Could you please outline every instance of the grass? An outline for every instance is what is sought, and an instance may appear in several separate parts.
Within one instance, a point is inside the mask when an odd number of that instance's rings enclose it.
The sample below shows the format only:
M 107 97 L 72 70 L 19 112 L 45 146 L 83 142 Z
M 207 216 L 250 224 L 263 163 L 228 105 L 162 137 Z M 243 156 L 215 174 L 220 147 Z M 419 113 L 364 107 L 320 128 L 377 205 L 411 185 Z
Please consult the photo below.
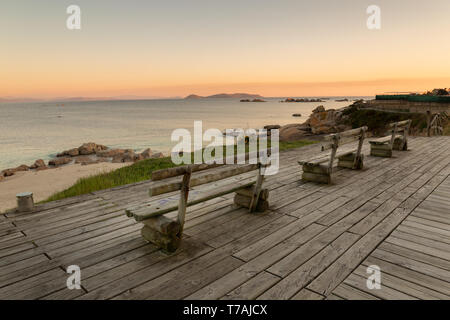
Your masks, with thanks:
M 80 179 L 72 186 L 67 189 L 57 193 L 51 196 L 43 202 L 47 202 L 64 199 L 70 197 L 86 194 L 92 192 L 115 187 L 138 182 L 151 179 L 151 175 L 153 171 L 174 167 L 177 166 L 172 163 L 170 156 L 165 158 L 155 159 L 149 159 L 137 162 L 129 166 L 124 167 L 107 173 L 103 173 Z M 287 142 L 280 142 L 279 147 L 280 151 L 297 148 L 312 144 L 317 142 L 302 140 L 301 141 Z M 270 140 L 267 146 L 270 147 Z
M 412 121 L 411 127 L 418 131 L 422 131 L 427 128 L 426 114 L 414 113 L 399 113 L 360 109 L 354 106 L 343 112 L 343 114 L 348 116 L 348 124 L 354 128 L 358 128 L 364 126 L 368 126 L 368 130 L 377 134 L 382 134 L 386 129 L 386 125 L 390 123 L 411 119 Z
M 443 135 L 448 136 L 450 136 L 450 121 L 448 121 L 445 125 L 443 129 L 444 129 L 443 134 Z

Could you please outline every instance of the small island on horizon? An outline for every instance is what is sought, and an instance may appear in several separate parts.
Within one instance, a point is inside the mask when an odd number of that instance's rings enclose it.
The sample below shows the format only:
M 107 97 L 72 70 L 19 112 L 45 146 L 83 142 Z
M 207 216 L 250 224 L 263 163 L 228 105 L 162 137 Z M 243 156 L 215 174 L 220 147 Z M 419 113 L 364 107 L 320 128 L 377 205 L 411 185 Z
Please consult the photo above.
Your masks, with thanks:
M 194 94 L 189 95 L 184 98 L 186 100 L 207 99 L 222 99 L 226 98 L 245 99 L 261 99 L 264 97 L 262 96 L 257 94 L 239 93 L 234 93 L 230 94 L 224 93 L 219 93 L 221 94 L 217 94 L 208 96 L 202 96 Z

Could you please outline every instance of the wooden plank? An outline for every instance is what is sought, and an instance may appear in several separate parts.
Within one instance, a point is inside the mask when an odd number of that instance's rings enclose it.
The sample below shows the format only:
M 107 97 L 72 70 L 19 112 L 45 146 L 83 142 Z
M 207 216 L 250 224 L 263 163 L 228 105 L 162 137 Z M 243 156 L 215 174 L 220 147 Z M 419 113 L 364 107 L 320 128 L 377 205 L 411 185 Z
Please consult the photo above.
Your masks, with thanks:
M 307 289 L 304 289 L 299 292 L 293 297 L 292 296 L 292 300 L 323 300 L 324 298 L 324 296 L 318 294 L 312 291 Z
M 333 294 L 348 300 L 378 300 L 380 299 L 366 292 L 357 289 L 345 283 L 341 283 L 339 286 L 334 289 Z
M 319 274 L 322 272 L 355 242 L 359 239 L 358 235 L 347 233 L 344 234 L 331 243 L 316 255 L 298 268 L 286 276 L 278 283 L 265 292 L 260 298 L 268 300 L 284 300 L 290 298 L 303 288 Z M 270 270 L 275 270 L 271 268 Z
M 274 275 L 267 272 L 263 271 L 251 279 L 227 294 L 220 299 L 227 300 L 254 300 L 265 291 L 280 280 L 280 278 Z

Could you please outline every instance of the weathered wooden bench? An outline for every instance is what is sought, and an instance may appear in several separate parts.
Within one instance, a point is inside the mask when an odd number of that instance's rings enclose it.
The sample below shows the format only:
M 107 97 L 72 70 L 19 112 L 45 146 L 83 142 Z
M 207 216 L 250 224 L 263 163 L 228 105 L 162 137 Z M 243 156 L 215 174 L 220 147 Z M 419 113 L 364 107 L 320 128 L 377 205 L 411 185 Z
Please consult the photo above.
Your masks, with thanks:
M 370 146 L 370 155 L 380 157 L 392 157 L 392 150 L 406 151 L 408 149 L 407 140 L 409 129 L 411 124 L 411 120 L 402 121 L 389 124 L 388 128 L 390 129 L 390 135 L 389 135 L 375 139 L 369 140 Z
M 324 138 L 326 143 L 322 145 L 321 151 L 331 150 L 332 153 L 322 154 L 312 159 L 297 162 L 303 167 L 302 181 L 307 181 L 330 184 L 333 170 L 333 164 L 335 159 L 338 158 L 338 167 L 353 169 L 363 169 L 363 154 L 361 154 L 362 146 L 366 135 L 367 127 L 363 127 L 325 136 Z M 356 149 L 338 152 L 339 146 L 356 141 L 359 141 L 358 146 Z
M 141 233 L 144 239 L 160 247 L 167 252 L 174 252 L 179 246 L 182 236 L 185 222 L 186 208 L 199 203 L 231 193 L 235 192 L 234 203 L 238 206 L 248 208 L 250 212 L 262 212 L 268 209 L 268 190 L 262 188 L 264 177 L 264 170 L 268 165 L 256 164 L 234 165 L 203 164 L 182 166 L 168 169 L 159 170 L 152 173 L 152 180 L 156 182 L 149 190 L 150 198 L 179 190 L 179 196 L 172 196 L 151 201 L 126 209 L 127 216 L 132 217 L 137 221 L 144 224 Z M 190 189 L 204 184 L 204 188 Z M 181 182 L 179 176 L 183 176 Z M 257 171 L 256 175 L 251 172 Z M 193 175 L 194 171 L 199 173 Z

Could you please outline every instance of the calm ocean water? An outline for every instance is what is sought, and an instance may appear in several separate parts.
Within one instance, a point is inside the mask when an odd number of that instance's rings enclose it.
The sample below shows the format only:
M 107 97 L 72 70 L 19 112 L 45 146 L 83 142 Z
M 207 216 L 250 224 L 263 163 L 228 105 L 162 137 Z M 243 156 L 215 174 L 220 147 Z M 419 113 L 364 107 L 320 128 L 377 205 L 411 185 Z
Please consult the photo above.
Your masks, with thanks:
M 22 164 L 30 165 L 38 158 L 46 160 L 61 151 L 78 146 L 85 142 L 94 142 L 112 147 L 132 148 L 138 151 L 147 148 L 168 153 L 175 143 L 170 141 L 171 132 L 177 128 L 185 128 L 192 131 L 194 120 L 203 120 L 203 130 L 210 128 L 217 128 L 221 130 L 228 128 L 260 128 L 268 124 L 287 124 L 305 121 L 315 107 L 322 104 L 327 108 L 339 108 L 350 104 L 352 102 L 335 102 L 332 96 L 326 103 L 280 103 L 281 98 L 266 99 L 267 103 L 242 103 L 235 99 L 169 100 L 111 101 L 69 102 L 7 103 L 0 104 L 0 170 Z M 292 117 L 292 113 L 302 113 L 302 118 Z

